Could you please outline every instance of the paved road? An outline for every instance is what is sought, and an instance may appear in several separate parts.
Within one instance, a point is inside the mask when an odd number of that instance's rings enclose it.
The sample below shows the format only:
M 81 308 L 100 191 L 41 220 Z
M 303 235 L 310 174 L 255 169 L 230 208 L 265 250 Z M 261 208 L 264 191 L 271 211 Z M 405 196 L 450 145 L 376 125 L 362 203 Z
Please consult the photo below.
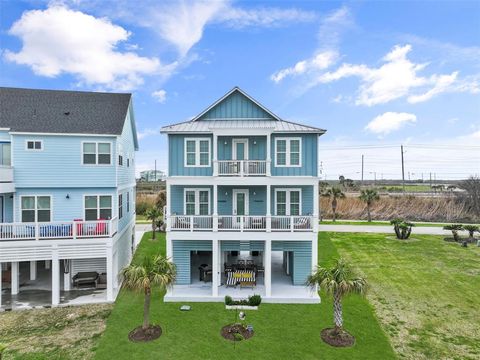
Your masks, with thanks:
M 319 231 L 340 232 L 375 233 L 393 233 L 393 227 L 391 226 L 360 225 L 319 225 Z M 451 235 L 451 231 L 443 230 L 442 227 L 418 227 L 414 227 L 411 234 L 443 235 Z

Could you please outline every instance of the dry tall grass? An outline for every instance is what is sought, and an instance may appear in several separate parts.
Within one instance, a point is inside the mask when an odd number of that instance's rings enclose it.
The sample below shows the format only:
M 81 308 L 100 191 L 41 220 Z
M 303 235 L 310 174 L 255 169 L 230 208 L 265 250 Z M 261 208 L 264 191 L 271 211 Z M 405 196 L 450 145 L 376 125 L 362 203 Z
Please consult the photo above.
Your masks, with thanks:
M 478 222 L 479 218 L 469 211 L 468 205 L 461 199 L 450 197 L 427 198 L 427 197 L 400 196 L 396 197 L 382 196 L 380 200 L 374 203 L 371 208 L 372 219 L 377 220 L 390 220 L 396 218 L 405 218 L 412 221 L 455 222 Z M 355 197 L 347 197 L 343 199 L 338 199 L 337 212 L 337 219 L 367 219 L 366 203 Z M 323 218 L 332 218 L 331 200 L 327 198 L 320 198 L 320 205 Z

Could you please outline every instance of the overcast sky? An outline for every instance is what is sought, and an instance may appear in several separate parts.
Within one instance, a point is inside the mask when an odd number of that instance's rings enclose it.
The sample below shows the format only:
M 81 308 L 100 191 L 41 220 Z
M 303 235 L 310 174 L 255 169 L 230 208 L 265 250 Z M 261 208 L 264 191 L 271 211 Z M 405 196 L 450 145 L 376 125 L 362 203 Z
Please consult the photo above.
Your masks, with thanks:
M 341 174 L 351 178 L 360 178 L 361 156 L 365 154 L 365 178 L 400 178 L 400 143 L 405 145 L 406 172 L 413 178 L 427 178 L 432 171 L 439 178 L 462 178 L 480 172 L 480 1 L 401 2 L 269 1 L 265 2 L 219 1 L 74 1 L 1 1 L 0 6 L 0 86 L 54 89 L 132 92 L 141 147 L 137 161 L 138 170 L 152 168 L 156 158 L 160 169 L 166 170 L 166 138 L 158 133 L 161 126 L 186 120 L 196 115 L 234 86 L 239 86 L 282 118 L 324 128 L 329 131 L 319 140 L 323 175 L 333 180 Z

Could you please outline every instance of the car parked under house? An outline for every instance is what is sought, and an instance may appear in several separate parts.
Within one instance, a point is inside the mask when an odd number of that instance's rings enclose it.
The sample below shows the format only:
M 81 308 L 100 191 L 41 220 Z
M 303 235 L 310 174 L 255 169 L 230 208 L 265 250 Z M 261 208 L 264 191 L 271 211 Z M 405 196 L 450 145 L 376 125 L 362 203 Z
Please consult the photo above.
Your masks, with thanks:
M 318 195 L 318 138 L 325 130 L 283 120 L 241 90 L 236 87 L 190 121 L 163 127 L 162 133 L 168 134 L 169 152 L 169 165 L 167 181 L 167 254 L 177 266 L 177 280 L 173 288 L 166 293 L 165 301 L 222 301 L 226 294 L 240 299 L 258 293 L 268 302 L 314 303 L 319 301 L 318 293 L 305 287 L 305 281 L 317 262 L 317 241 L 319 210 Z
M 0 308 L 19 308 L 47 304 L 56 305 L 114 301 L 119 288 L 118 272 L 130 261 L 133 249 L 135 218 L 135 152 L 138 146 L 131 94 L 122 94 L 6 88 L 0 88 L 0 287 Z

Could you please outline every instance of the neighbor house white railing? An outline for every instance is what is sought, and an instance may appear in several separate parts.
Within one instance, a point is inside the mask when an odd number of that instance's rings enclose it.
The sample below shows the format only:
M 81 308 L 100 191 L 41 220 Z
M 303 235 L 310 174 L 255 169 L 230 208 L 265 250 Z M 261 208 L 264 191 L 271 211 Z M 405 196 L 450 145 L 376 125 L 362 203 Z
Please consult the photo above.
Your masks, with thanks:
M 0 182 L 13 182 L 13 168 L 12 166 L 0 165 Z
M 195 216 L 173 215 L 166 220 L 169 225 L 169 230 L 174 231 L 212 231 L 257 232 L 273 231 L 278 232 L 306 232 L 314 230 L 314 216 L 246 216 L 220 215 L 216 217 L 212 216 Z
M 215 167 L 216 173 L 215 175 L 224 176 L 265 176 L 269 173 L 267 168 L 269 165 L 266 160 L 221 160 L 217 162 Z
M 34 240 L 57 239 L 97 238 L 106 237 L 112 237 L 118 230 L 118 220 L 116 217 L 110 220 L 84 221 L 56 222 L 17 223 L 0 223 L 0 241 L 5 240 Z

